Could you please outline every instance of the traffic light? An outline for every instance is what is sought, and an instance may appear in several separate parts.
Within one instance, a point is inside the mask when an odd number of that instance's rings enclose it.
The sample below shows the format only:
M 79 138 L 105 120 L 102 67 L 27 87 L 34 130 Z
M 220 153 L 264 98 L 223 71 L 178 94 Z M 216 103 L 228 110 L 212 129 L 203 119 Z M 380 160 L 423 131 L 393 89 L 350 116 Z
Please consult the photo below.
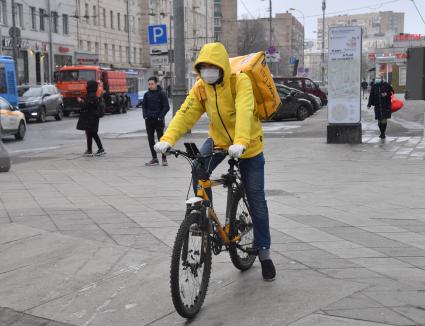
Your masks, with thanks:
M 405 98 L 409 100 L 425 100 L 425 48 L 408 48 L 407 64 L 406 91 Z

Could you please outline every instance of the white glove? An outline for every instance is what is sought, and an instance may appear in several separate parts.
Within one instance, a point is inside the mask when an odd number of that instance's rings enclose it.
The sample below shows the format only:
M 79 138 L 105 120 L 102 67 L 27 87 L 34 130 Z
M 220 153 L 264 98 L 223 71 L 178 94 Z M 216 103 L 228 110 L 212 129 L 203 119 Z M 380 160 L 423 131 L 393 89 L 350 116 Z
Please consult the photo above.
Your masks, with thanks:
M 154 146 L 155 151 L 158 153 L 164 154 L 173 146 L 167 142 L 163 141 L 159 141 L 161 142 L 157 142 Z
M 246 148 L 245 146 L 238 144 L 234 144 L 229 147 L 228 152 L 229 156 L 233 158 L 240 158 L 244 152 Z

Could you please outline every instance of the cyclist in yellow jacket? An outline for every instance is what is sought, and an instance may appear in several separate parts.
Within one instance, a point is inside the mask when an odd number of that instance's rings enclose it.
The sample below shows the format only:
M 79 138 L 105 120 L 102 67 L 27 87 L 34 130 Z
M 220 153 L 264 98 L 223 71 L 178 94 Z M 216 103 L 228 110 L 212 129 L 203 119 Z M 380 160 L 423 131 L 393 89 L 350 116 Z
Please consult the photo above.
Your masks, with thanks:
M 222 43 L 208 43 L 202 48 L 194 66 L 200 78 L 194 86 L 171 122 L 164 135 L 155 146 L 155 150 L 161 153 L 165 153 L 184 135 L 191 129 L 203 114 L 207 113 L 210 121 L 209 128 L 209 137 L 201 148 L 201 153 L 205 155 L 209 153 L 216 147 L 227 149 L 230 156 L 234 158 L 240 158 L 240 169 L 252 216 L 254 232 L 254 242 L 258 253 L 262 268 L 263 279 L 267 281 L 274 280 L 276 273 L 274 265 L 270 257 L 270 234 L 268 209 L 264 189 L 264 176 L 263 135 L 261 123 L 256 113 L 256 103 L 250 79 L 246 74 L 240 73 L 237 78 L 235 87 L 236 97 L 232 94 L 231 81 L 231 70 L 228 53 Z M 214 155 L 208 165 L 208 176 L 220 164 L 223 159 Z M 201 87 L 205 88 L 206 100 L 201 102 L 197 93 Z

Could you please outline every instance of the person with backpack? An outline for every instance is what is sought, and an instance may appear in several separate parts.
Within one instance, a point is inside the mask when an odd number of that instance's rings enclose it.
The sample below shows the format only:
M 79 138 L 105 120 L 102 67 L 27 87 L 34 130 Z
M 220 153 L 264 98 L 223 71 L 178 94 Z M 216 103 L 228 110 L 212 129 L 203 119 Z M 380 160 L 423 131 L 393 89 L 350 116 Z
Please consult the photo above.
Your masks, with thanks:
M 379 76 L 375 80 L 370 92 L 368 104 L 369 109 L 374 105 L 375 115 L 375 120 L 378 120 L 378 126 L 380 130 L 380 138 L 385 140 L 386 136 L 385 134 L 387 126 L 387 119 L 390 119 L 392 114 L 391 107 L 391 96 L 395 93 L 391 85 L 383 79 L 383 76 Z
M 97 96 L 98 85 L 97 81 L 91 80 L 87 82 L 86 94 L 86 98 L 84 100 L 80 98 L 78 100 L 81 105 L 80 115 L 78 120 L 77 127 L 78 130 L 84 130 L 86 134 L 87 148 L 86 152 L 82 155 L 90 157 L 93 156 L 92 145 L 94 139 L 99 150 L 93 155 L 97 156 L 101 156 L 106 154 L 101 141 L 98 135 L 99 122 L 99 118 L 103 116 L 103 109 L 99 99 Z
M 159 165 L 157 154 L 154 148 L 155 142 L 155 131 L 159 140 L 163 136 L 165 125 L 165 116 L 169 110 L 169 102 L 166 94 L 158 83 L 157 77 L 153 76 L 148 79 L 148 92 L 145 93 L 141 104 L 143 112 L 143 117 L 145 120 L 146 129 L 148 137 L 148 140 L 152 156 L 151 160 L 144 165 L 149 166 L 154 166 Z M 165 155 L 162 155 L 162 165 L 167 167 L 168 163 Z
M 250 78 L 243 72 L 233 78 L 228 54 L 224 46 L 220 43 L 210 43 L 203 46 L 194 66 L 199 79 L 174 117 L 162 138 L 155 146 L 156 151 L 164 154 L 184 135 L 191 129 L 205 112 L 210 119 L 209 130 L 209 137 L 205 142 L 200 151 L 204 155 L 211 153 L 214 147 L 227 149 L 229 156 L 240 159 L 239 165 L 243 182 L 247 196 L 253 223 L 255 249 L 257 250 L 261 264 L 263 278 L 266 282 L 275 280 L 276 270 L 270 255 L 270 249 L 271 241 L 269 223 L 269 216 L 264 187 L 264 171 L 265 161 L 263 153 L 264 143 L 261 121 L 256 111 L 257 105 Z M 213 156 L 206 165 L 209 168 L 205 171 L 209 177 L 214 169 L 223 161 L 224 157 Z M 205 100 L 200 100 L 198 92 L 205 92 Z M 235 94 L 231 94 L 234 87 Z M 211 189 L 207 189 L 210 195 Z

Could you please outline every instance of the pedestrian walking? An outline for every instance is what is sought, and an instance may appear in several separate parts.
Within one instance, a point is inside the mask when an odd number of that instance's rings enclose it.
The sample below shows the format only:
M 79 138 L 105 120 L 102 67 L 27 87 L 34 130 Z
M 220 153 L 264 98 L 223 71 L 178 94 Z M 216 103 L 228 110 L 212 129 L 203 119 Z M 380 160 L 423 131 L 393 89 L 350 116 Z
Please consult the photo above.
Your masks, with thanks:
M 365 78 L 364 78 L 361 84 L 362 92 L 362 97 L 363 99 L 367 99 L 366 93 L 369 85 L 366 80 Z
M 87 156 L 93 156 L 92 145 L 94 139 L 99 150 L 93 155 L 98 156 L 106 154 L 101 141 L 98 135 L 99 122 L 99 118 L 103 115 L 103 110 L 99 99 L 97 96 L 98 85 L 97 81 L 92 80 L 87 82 L 87 87 L 86 98 L 84 99 L 78 98 L 81 105 L 80 115 L 78 120 L 77 127 L 78 130 L 84 130 L 86 134 L 87 148 L 86 152 L 82 155 Z
M 159 161 L 157 157 L 157 154 L 154 148 L 155 142 L 155 132 L 158 140 L 163 136 L 165 125 L 165 116 L 169 110 L 169 104 L 167 95 L 158 84 L 158 79 L 154 75 L 148 79 L 148 90 L 145 94 L 142 101 L 143 118 L 145 119 L 146 128 L 152 159 L 144 165 L 149 166 L 154 166 L 159 165 Z M 167 167 L 168 163 L 165 155 L 162 155 L 162 165 Z
M 391 119 L 391 97 L 394 93 L 393 87 L 380 76 L 375 80 L 370 92 L 368 104 L 368 108 L 371 108 L 371 106 L 374 106 L 375 114 L 375 118 L 378 122 L 378 126 L 380 130 L 380 138 L 385 140 L 386 136 L 385 134 L 387 126 L 387 119 Z

